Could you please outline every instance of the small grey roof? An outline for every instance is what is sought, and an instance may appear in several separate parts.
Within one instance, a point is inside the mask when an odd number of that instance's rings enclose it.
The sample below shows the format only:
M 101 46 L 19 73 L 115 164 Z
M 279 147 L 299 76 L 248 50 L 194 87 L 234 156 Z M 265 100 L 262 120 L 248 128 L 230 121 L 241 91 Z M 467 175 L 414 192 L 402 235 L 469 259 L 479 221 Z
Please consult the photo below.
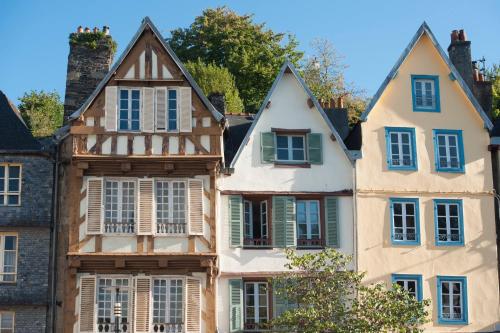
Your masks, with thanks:
M 226 128 L 224 132 L 224 155 L 225 165 L 229 167 L 249 129 L 255 118 L 255 114 L 241 114 L 237 115 L 226 115 Z
M 287 60 L 282 66 L 268 93 L 255 117 L 255 118 L 246 134 L 235 155 L 230 166 L 232 169 L 241 152 L 248 141 L 251 134 L 262 113 L 264 112 L 269 101 L 273 93 L 284 74 L 288 70 L 293 74 L 305 91 L 329 127 L 336 140 L 340 145 L 349 160 L 354 164 L 354 159 L 353 157 L 345 145 L 341 137 L 335 127 L 330 120 L 319 103 L 314 95 L 298 73 L 293 64 Z
M 15 106 L 1 90 L 0 93 L 0 151 L 4 152 L 13 151 L 42 151 L 42 145 L 35 139 L 30 131 L 26 126 L 19 112 Z
M 426 22 L 424 21 L 415 34 L 383 82 L 361 116 L 361 121 L 366 121 L 369 114 L 385 90 L 389 83 L 396 75 L 400 67 L 415 46 L 422 35 L 426 33 L 442 58 L 444 62 L 445 62 L 470 101 L 483 120 L 485 128 L 491 130 L 493 126 L 492 122 L 484 111 L 471 91 L 444 51 L 433 34 Z
M 129 53 L 147 26 L 151 28 L 151 29 L 167 52 L 172 58 L 181 71 L 204 104 L 219 123 L 224 118 L 222 114 L 216 110 L 204 94 L 201 89 L 179 59 L 175 53 L 167 43 L 149 17 L 145 17 L 142 22 L 138 30 L 121 55 L 106 75 L 93 92 L 79 109 L 69 116 L 69 121 L 78 118 L 89 106 L 108 82 Z

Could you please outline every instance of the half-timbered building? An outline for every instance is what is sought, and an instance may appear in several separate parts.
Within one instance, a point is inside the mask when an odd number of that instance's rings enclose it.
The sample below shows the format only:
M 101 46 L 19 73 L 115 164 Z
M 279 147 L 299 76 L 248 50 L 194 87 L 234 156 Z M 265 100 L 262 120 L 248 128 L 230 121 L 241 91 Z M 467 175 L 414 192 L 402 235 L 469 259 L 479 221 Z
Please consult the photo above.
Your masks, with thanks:
M 60 177 L 60 218 L 58 301 L 58 332 L 115 332 L 117 323 L 121 332 L 215 332 L 215 280 L 217 273 L 215 223 L 216 201 L 216 174 L 222 159 L 223 115 L 214 108 L 191 77 L 149 18 L 145 18 L 130 44 L 85 102 L 70 116 L 66 127 L 59 133 L 62 170 Z M 114 312 L 115 303 L 121 304 L 121 317 Z

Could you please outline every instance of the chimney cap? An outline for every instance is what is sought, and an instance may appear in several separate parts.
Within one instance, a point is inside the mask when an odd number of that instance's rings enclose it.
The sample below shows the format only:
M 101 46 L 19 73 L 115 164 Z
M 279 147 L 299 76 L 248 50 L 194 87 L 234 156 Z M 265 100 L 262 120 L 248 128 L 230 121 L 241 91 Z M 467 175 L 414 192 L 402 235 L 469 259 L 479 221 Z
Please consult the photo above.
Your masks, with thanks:
M 103 26 L 102 31 L 103 31 L 105 35 L 109 35 L 109 30 L 110 30 L 109 26 Z
M 89 27 L 85 27 L 84 31 L 85 33 L 89 33 L 90 32 L 90 28 Z
M 82 33 L 83 32 L 83 28 L 81 25 L 77 27 L 77 31 L 75 32 L 79 33 Z
M 94 33 L 98 33 L 99 32 L 99 28 L 95 27 L 94 26 L 93 31 Z

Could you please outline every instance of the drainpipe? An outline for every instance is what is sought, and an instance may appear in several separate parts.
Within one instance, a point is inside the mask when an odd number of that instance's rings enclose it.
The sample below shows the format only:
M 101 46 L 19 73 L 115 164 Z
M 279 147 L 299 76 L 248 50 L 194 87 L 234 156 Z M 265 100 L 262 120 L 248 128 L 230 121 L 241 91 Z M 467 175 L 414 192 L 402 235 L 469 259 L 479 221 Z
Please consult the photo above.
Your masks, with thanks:
M 354 268 L 357 273 L 359 269 L 358 264 L 358 244 L 357 246 L 358 238 L 357 215 L 357 189 L 356 166 L 356 161 L 354 162 L 353 175 L 353 248 L 354 254 L 353 252 Z
M 57 257 L 56 258 L 57 252 L 58 208 L 58 192 L 59 166 L 60 162 L 59 159 L 59 155 L 60 141 L 57 141 L 55 149 L 55 157 L 53 171 L 52 205 L 51 245 L 51 255 L 52 259 L 51 272 L 51 294 L 50 305 L 51 309 L 49 325 L 50 329 L 50 332 L 55 332 L 56 296 L 55 287 L 56 289 Z

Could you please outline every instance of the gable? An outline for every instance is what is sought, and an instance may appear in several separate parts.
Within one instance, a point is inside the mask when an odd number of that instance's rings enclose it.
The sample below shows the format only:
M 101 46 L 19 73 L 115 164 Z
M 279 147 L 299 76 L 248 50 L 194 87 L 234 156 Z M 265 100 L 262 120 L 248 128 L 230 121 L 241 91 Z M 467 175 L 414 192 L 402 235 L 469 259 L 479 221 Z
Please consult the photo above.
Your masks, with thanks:
M 361 116 L 361 121 L 367 121 L 368 116 L 392 84 L 394 80 L 401 76 L 401 70 L 405 65 L 410 57 L 419 59 L 412 64 L 416 67 L 412 70 L 429 73 L 433 69 L 442 72 L 442 81 L 449 79 L 456 85 L 456 92 L 464 98 L 466 103 L 481 119 L 485 128 L 491 129 L 493 126 L 490 120 L 474 96 L 437 41 L 427 24 L 424 22 L 418 30 L 396 63 L 393 67 Z M 421 66 L 415 66 L 417 64 Z

